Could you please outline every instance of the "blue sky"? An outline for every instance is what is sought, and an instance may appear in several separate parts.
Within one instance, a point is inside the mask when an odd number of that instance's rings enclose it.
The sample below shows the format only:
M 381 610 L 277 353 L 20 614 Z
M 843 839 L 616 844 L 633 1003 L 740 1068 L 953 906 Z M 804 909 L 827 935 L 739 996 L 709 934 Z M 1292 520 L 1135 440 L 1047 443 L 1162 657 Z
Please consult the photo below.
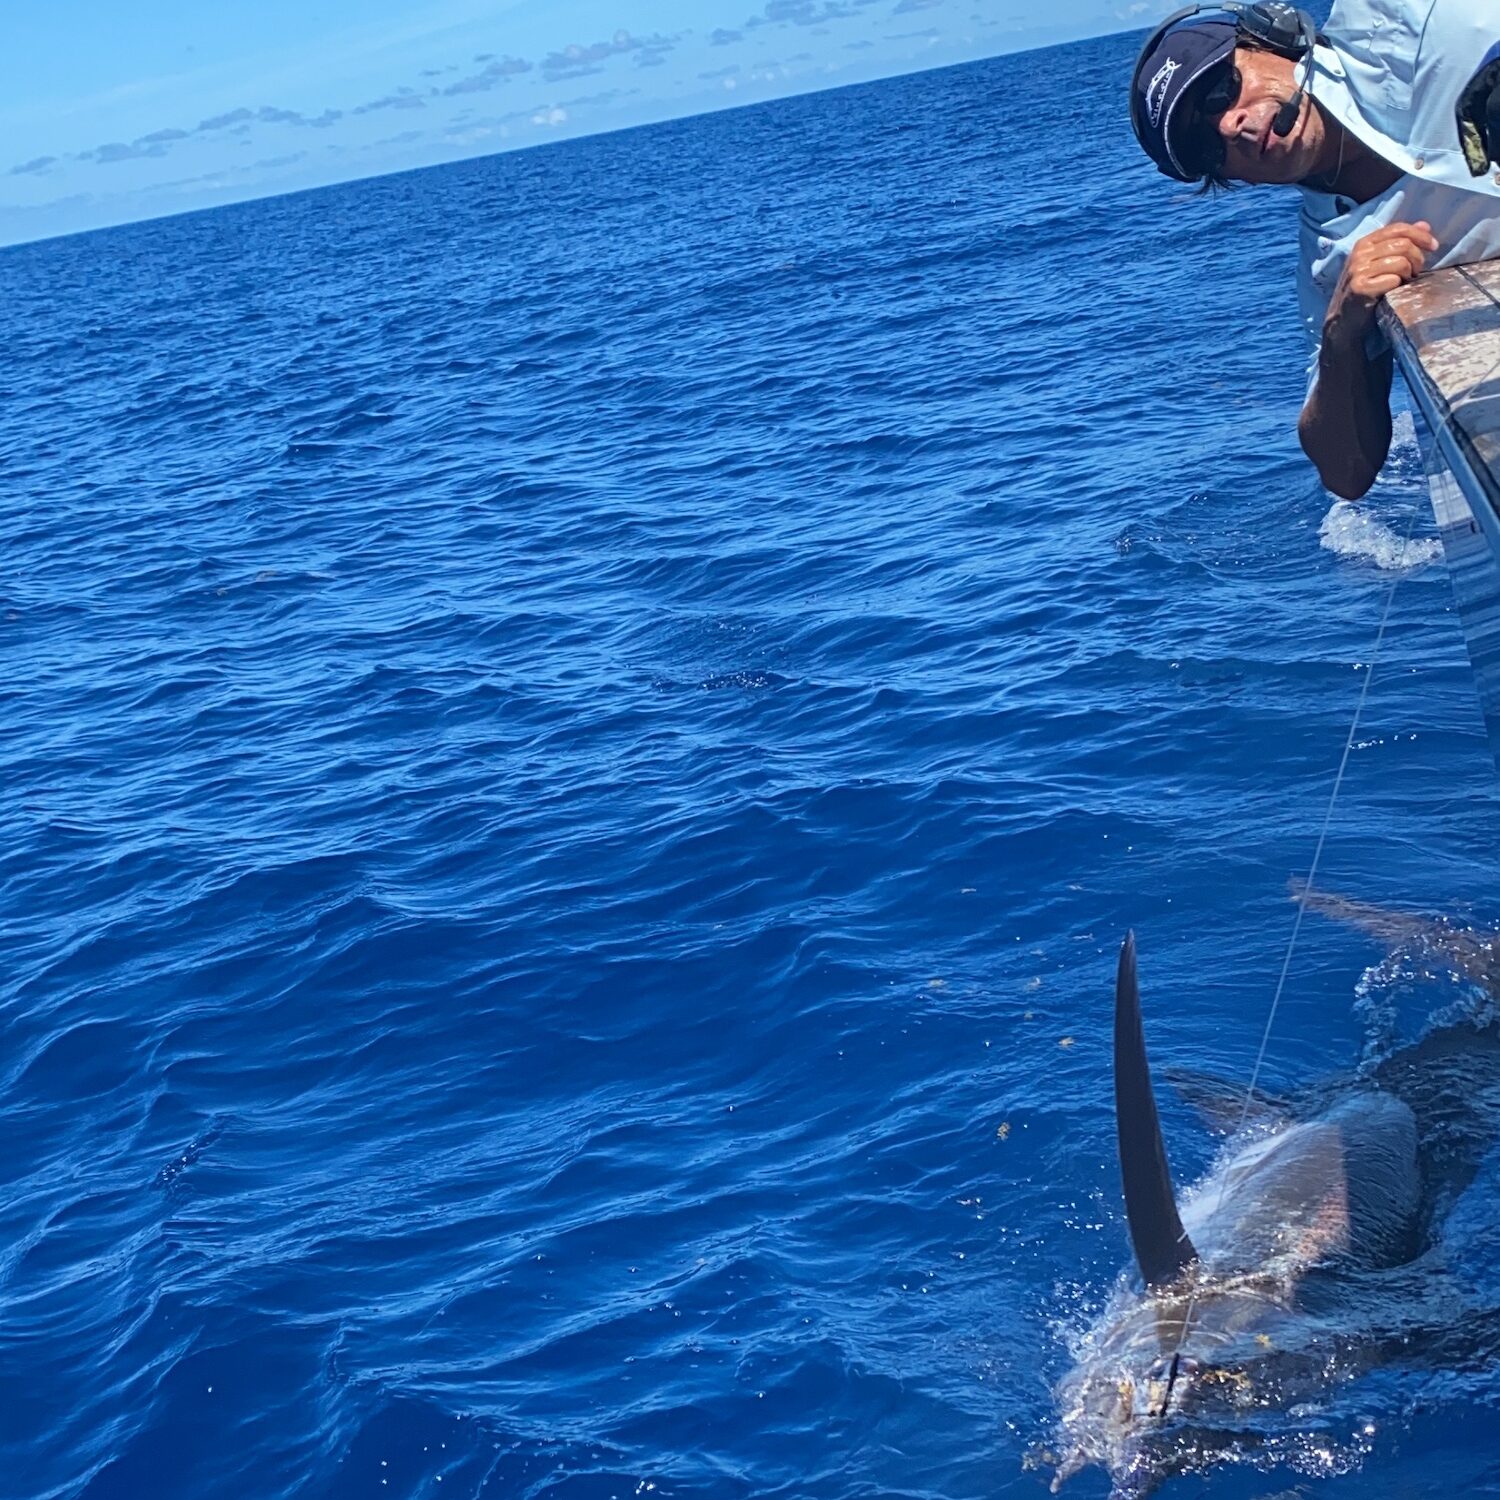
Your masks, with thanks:
M 425 0 L 262 0 L 250 7 L 156 0 L 141 8 L 101 0 L 11 7 L 6 20 L 8 68 L 0 109 L 0 243 L 21 241 L 518 147 L 895 74 L 1143 24 L 1163 6 L 1152 0 L 1059 0 L 1041 7 L 1014 0 Z

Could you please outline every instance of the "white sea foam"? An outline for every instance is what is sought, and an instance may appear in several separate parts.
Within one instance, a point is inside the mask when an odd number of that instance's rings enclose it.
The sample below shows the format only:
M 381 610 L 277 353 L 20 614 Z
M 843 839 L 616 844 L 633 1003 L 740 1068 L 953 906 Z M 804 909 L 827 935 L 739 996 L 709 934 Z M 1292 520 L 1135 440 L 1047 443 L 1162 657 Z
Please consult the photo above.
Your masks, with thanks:
M 1399 409 L 1392 412 L 1392 426 L 1390 450 L 1390 456 L 1401 458 L 1411 457 L 1420 462 L 1420 449 L 1413 416 L 1409 410 Z
M 1439 539 L 1415 537 L 1408 539 L 1375 516 L 1366 505 L 1336 500 L 1321 522 L 1318 538 L 1322 546 L 1340 556 L 1366 560 L 1385 570 L 1412 569 L 1435 561 L 1442 555 Z

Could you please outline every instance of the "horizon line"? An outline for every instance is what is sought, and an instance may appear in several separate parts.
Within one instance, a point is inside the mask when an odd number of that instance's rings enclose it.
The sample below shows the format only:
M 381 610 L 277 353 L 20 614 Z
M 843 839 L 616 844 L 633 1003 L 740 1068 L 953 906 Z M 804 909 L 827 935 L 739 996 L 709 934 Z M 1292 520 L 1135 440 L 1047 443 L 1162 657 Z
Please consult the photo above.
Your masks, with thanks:
M 490 158 L 565 147 L 581 142 L 720 114 L 766 108 L 786 100 L 848 90 L 870 88 L 900 79 L 983 65 L 1001 57 L 1014 57 L 1143 29 L 1135 24 L 1032 46 L 1022 46 L 964 60 L 914 68 L 873 78 L 804 89 L 793 88 L 772 98 L 731 102 L 678 114 L 665 114 L 653 119 L 583 131 L 557 139 L 529 141 L 424 164 L 360 174 L 306 186 L 245 195 L 202 206 L 115 220 L 109 223 L 12 240 L 0 240 L 0 253 L 118 230 L 216 212 L 246 204 L 266 202 L 332 190 L 336 188 L 446 168 Z

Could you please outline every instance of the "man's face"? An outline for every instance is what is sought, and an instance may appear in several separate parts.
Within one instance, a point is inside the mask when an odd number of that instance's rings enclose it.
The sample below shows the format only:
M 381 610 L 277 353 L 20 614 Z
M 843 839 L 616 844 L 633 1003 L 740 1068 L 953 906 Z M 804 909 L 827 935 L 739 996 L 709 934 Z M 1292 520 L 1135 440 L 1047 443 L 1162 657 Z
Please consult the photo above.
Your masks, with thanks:
M 1296 123 L 1286 136 L 1275 136 L 1271 127 L 1278 111 L 1296 92 L 1298 63 L 1274 52 L 1237 47 L 1232 61 L 1241 82 L 1236 96 L 1231 85 L 1219 93 L 1230 101 L 1221 113 L 1204 121 L 1205 128 L 1216 129 L 1224 150 L 1223 176 L 1247 183 L 1293 183 L 1327 169 L 1329 138 L 1323 118 L 1304 94 Z

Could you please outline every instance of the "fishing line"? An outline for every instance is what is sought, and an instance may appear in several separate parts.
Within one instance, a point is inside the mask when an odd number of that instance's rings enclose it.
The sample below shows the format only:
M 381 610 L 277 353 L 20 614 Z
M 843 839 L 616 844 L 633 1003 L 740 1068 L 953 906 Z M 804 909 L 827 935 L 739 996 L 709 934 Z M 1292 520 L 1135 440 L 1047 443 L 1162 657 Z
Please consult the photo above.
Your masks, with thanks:
M 1378 628 L 1346 740 L 1341 755 L 1303 892 L 1298 898 L 1296 916 L 1245 1095 L 1236 1133 L 1242 1132 L 1247 1123 L 1310 896 L 1311 897 L 1336 806 L 1389 623 L 1394 596 L 1417 515 L 1426 496 L 1420 496 L 1411 508 L 1395 570 L 1386 594 Z M 1159 1418 L 1165 1418 L 1169 1409 L 1172 1391 L 1178 1377 L 1182 1352 L 1198 1301 L 1198 1276 L 1195 1268 L 1188 1301 L 1170 1363 Z M 1221 1177 L 1215 1214 L 1221 1211 L 1227 1186 L 1227 1178 Z

